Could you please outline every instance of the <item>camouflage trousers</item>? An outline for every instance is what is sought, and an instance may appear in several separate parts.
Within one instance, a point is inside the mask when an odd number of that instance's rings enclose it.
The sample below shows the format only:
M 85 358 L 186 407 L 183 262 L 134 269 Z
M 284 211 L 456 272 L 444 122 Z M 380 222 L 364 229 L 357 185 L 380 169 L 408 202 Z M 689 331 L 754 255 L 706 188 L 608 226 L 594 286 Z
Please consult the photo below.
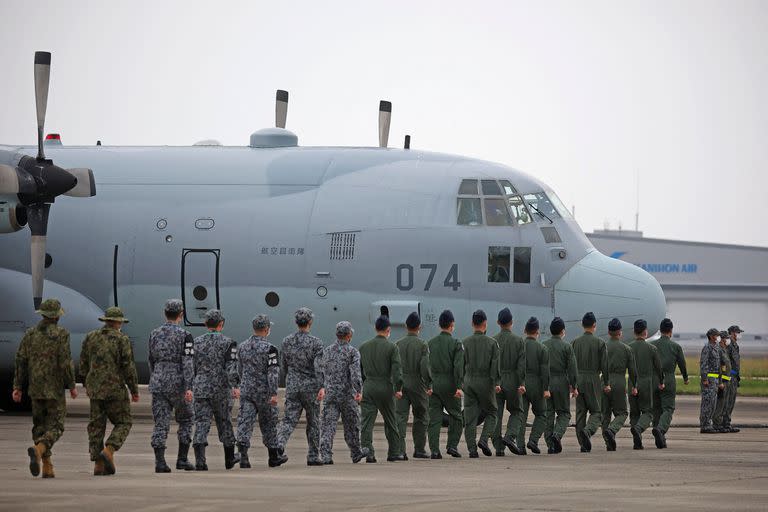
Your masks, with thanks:
M 66 414 L 66 401 L 63 393 L 58 399 L 31 399 L 33 428 L 32 429 L 32 437 L 35 444 L 42 443 L 47 447 L 43 457 L 51 457 L 51 449 L 63 434 L 64 430 L 64 422 Z
M 235 438 L 231 418 L 232 404 L 226 392 L 218 396 L 206 398 L 195 398 L 194 403 L 195 425 L 194 440 L 193 445 L 208 445 L 207 440 L 211 425 L 211 419 L 214 418 L 216 423 L 219 440 L 225 447 L 234 446 L 235 442 Z
M 89 449 L 91 461 L 95 461 L 105 445 L 104 441 L 107 419 L 111 422 L 114 426 L 106 443 L 116 451 L 120 449 L 127 437 L 132 427 L 132 418 L 130 404 L 127 394 L 123 397 L 100 400 L 90 399 L 90 417 L 87 429 L 89 440 Z
M 729 385 L 730 391 L 728 399 L 725 404 L 724 418 L 723 420 L 724 426 L 731 426 L 732 413 L 734 408 L 739 386 L 739 381 L 737 377 L 733 376 L 731 380 Z
M 716 406 L 718 386 L 717 379 L 708 378 L 709 384 L 708 386 L 701 386 L 701 399 L 700 422 L 700 427 L 703 428 L 708 426 L 712 426 L 712 420 Z
M 728 404 L 735 396 L 734 380 L 725 383 L 725 387 L 717 392 L 717 400 L 713 417 L 713 422 L 714 426 L 719 427 L 730 426 L 730 417 L 728 411 Z
M 250 447 L 250 441 L 254 427 L 258 418 L 263 444 L 268 448 L 279 448 L 277 437 L 278 415 L 278 411 L 277 406 L 270 405 L 267 398 L 261 399 L 256 399 L 241 397 L 236 436 L 237 444 L 247 448 Z
M 334 439 L 337 427 L 337 421 L 341 415 L 345 440 L 353 458 L 360 455 L 361 451 L 360 432 L 360 410 L 358 404 L 352 397 L 327 399 L 323 408 L 321 422 L 320 451 L 323 462 L 332 461 Z
M 280 447 L 285 448 L 287 442 L 294 430 L 300 418 L 302 412 L 304 410 L 307 422 L 306 429 L 306 435 L 308 446 L 307 462 L 312 462 L 319 461 L 320 425 L 320 405 L 317 399 L 317 393 L 312 392 L 288 393 L 285 398 L 284 416 L 279 426 L 277 436 Z
M 154 427 L 151 438 L 151 446 L 154 448 L 166 448 L 166 442 L 170 429 L 171 414 L 174 414 L 178 427 L 177 433 L 179 444 L 184 444 L 189 445 L 191 442 L 192 428 L 194 417 L 193 405 L 185 401 L 183 394 L 177 394 L 173 395 L 164 393 L 152 393 L 152 411 L 154 422 Z

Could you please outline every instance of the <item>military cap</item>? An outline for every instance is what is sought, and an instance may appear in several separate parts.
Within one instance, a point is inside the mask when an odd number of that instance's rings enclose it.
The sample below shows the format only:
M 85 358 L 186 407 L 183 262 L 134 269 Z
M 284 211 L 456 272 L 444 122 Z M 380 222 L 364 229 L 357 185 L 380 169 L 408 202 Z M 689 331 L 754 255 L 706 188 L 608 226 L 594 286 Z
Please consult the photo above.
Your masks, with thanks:
M 637 335 L 641 333 L 647 329 L 647 322 L 643 319 L 637 319 L 634 323 L 634 331 Z
M 622 330 L 622 326 L 621 322 L 618 318 L 614 318 L 609 322 L 608 327 L 609 332 L 616 332 Z
M 661 321 L 660 326 L 660 331 L 663 332 L 668 332 L 672 331 L 673 327 L 673 323 L 670 318 L 665 318 Z
M 375 330 L 378 332 L 384 331 L 391 326 L 391 323 L 389 317 L 385 315 L 381 315 L 376 319 L 375 324 Z
M 742 333 L 746 331 L 741 330 L 739 326 L 735 325 L 733 325 L 728 328 L 728 332 L 731 333 Z
M 550 332 L 554 335 L 560 335 L 565 328 L 565 324 L 561 317 L 555 317 L 550 324 Z
M 513 316 L 509 308 L 504 308 L 498 312 L 498 320 L 499 325 L 507 325 L 513 321 Z
M 474 312 L 472 316 L 472 323 L 474 326 L 478 326 L 482 324 L 483 322 L 487 321 L 487 316 L 485 312 L 481 309 L 479 309 Z
M 62 309 L 60 301 L 57 299 L 47 299 L 41 303 L 40 308 L 35 312 L 47 318 L 59 318 L 64 314 L 64 310 Z
M 413 312 L 408 315 L 406 322 L 406 326 L 408 329 L 413 330 L 417 328 L 421 325 L 421 321 L 419 316 L 417 312 Z
M 354 329 L 352 327 L 351 323 L 347 321 L 342 321 L 336 324 L 336 333 L 337 339 L 354 333 Z
M 124 317 L 122 310 L 118 307 L 109 307 L 105 312 L 104 316 L 97 318 L 101 321 L 109 321 L 116 322 L 127 323 L 130 321 Z
M 710 328 L 706 333 L 707 338 L 708 337 L 715 336 L 719 336 L 720 331 L 718 329 L 714 328 Z
M 205 313 L 204 318 L 205 325 L 210 327 L 214 327 L 218 326 L 221 322 L 225 320 L 220 310 L 216 309 L 210 309 Z
M 453 313 L 449 310 L 444 310 L 439 317 L 439 323 L 440 327 L 444 329 L 449 327 L 455 320 Z
M 295 313 L 295 322 L 298 326 L 302 327 L 306 326 L 313 320 L 314 316 L 312 310 L 306 307 L 300 307 Z
M 268 316 L 263 314 L 257 314 L 252 321 L 252 326 L 255 331 L 265 330 L 273 325 Z
M 595 325 L 596 323 L 596 318 L 593 312 L 587 312 L 583 317 L 582 322 L 582 326 L 585 327 L 591 327 Z
M 535 317 L 530 317 L 526 323 L 525 328 L 525 332 L 528 333 L 532 333 L 538 331 L 540 327 L 538 319 Z
M 721 332 L 719 334 L 721 338 L 725 339 L 730 337 L 729 333 L 726 331 L 719 331 Z
M 169 316 L 175 317 L 182 313 L 183 309 L 183 302 L 179 299 L 168 299 L 164 305 L 164 313 Z

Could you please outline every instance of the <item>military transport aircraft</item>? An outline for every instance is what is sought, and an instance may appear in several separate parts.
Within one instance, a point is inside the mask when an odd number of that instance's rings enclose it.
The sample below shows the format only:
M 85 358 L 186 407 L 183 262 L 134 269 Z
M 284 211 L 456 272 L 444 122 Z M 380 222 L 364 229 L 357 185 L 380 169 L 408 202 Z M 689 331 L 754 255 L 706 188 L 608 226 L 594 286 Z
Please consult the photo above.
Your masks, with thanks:
M 146 339 L 150 330 L 160 323 L 165 299 L 179 296 L 185 303 L 184 325 L 195 333 L 203 331 L 201 317 L 208 308 L 221 308 L 227 320 L 225 333 L 239 341 L 250 335 L 250 320 L 257 312 L 267 313 L 274 322 L 272 341 L 277 343 L 292 330 L 294 310 L 306 304 L 317 314 L 313 331 L 329 342 L 336 322 L 349 319 L 357 329 L 355 342 L 369 337 L 376 316 L 387 313 L 398 331 L 411 311 L 420 311 L 426 337 L 438 332 L 438 313 L 449 307 L 457 317 L 457 336 L 470 333 L 470 312 L 483 307 L 493 322 L 498 309 L 509 305 L 519 326 L 530 316 L 537 316 L 545 327 L 555 315 L 565 319 L 571 335 L 579 332 L 582 313 L 591 309 L 599 318 L 599 333 L 605 333 L 608 319 L 616 316 L 628 323 L 641 316 L 656 327 L 665 313 L 665 299 L 657 280 L 640 268 L 597 252 L 552 189 L 532 176 L 497 163 L 417 150 L 387 148 L 392 104 L 381 101 L 379 113 L 379 147 L 299 147 L 297 135 L 285 129 L 289 93 L 277 91 L 276 127 L 255 131 L 246 147 L 223 147 L 213 141 L 189 147 L 153 147 L 65 146 L 55 137 L 43 139 L 51 53 L 36 52 L 34 69 L 38 147 L 0 145 L 0 397 L 9 397 L 15 350 L 24 331 L 39 320 L 34 309 L 42 297 L 58 297 L 67 311 L 61 323 L 72 332 L 72 354 L 77 361 L 83 334 L 99 325 L 97 319 L 108 306 L 118 304 L 132 321 L 124 327 L 132 340 L 141 380 L 148 380 Z

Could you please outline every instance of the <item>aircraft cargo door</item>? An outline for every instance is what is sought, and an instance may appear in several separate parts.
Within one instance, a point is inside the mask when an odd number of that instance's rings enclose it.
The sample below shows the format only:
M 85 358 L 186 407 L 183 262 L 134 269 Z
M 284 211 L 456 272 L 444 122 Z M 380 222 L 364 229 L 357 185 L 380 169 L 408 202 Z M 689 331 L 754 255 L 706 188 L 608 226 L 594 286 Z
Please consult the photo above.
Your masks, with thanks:
M 182 299 L 184 303 L 184 322 L 186 326 L 204 326 L 203 316 L 210 309 L 220 309 L 219 284 L 219 273 L 220 253 L 219 249 L 184 249 L 182 256 Z

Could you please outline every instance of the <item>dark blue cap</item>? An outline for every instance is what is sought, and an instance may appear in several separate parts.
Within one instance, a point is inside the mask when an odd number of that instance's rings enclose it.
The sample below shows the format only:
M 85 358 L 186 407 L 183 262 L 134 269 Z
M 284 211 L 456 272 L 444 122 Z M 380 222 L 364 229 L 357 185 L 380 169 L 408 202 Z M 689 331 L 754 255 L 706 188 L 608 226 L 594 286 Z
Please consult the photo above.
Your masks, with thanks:
M 634 323 L 634 330 L 635 334 L 640 334 L 647 329 L 647 322 L 643 319 L 637 319 Z
M 622 330 L 622 325 L 619 319 L 618 318 L 614 318 L 609 322 L 608 327 L 609 332 L 616 332 Z
M 596 323 L 596 318 L 593 312 L 587 312 L 583 317 L 582 322 L 582 326 L 585 327 L 591 327 L 595 325 Z
M 525 326 L 525 332 L 528 333 L 533 333 L 539 330 L 540 325 L 538 319 L 535 317 L 530 317 Z
M 550 331 L 552 335 L 560 335 L 565 328 L 565 324 L 561 317 L 555 317 L 552 321 L 550 325 Z
M 663 332 L 668 332 L 672 331 L 673 327 L 673 323 L 670 318 L 665 318 L 661 321 L 660 326 L 660 331 Z
M 483 322 L 487 321 L 487 317 L 486 313 L 482 310 L 478 309 L 480 310 L 475 311 L 472 316 L 472 323 L 474 326 L 478 326 L 482 324 Z
M 505 308 L 500 310 L 498 314 L 498 323 L 501 325 L 507 325 L 513 321 L 513 316 L 509 308 Z
M 444 310 L 439 317 L 439 324 L 440 328 L 445 329 L 449 327 L 455 320 L 453 313 L 449 310 Z
M 406 327 L 411 330 L 415 330 L 421 325 L 421 321 L 419 316 L 417 312 L 413 312 L 409 314 L 406 320 Z
M 379 316 L 375 322 L 375 330 L 378 332 L 384 331 L 391 326 L 390 320 L 388 316 L 383 315 Z

